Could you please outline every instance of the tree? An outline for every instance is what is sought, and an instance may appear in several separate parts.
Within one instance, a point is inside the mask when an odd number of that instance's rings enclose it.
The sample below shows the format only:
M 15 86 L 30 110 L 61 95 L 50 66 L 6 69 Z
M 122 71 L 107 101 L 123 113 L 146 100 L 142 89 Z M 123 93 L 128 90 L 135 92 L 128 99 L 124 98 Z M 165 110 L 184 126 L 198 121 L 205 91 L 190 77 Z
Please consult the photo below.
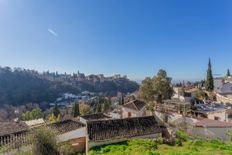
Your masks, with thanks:
M 161 102 L 165 99 L 170 99 L 173 94 L 173 89 L 171 85 L 171 78 L 168 77 L 166 71 L 162 69 L 160 69 L 156 76 L 155 76 L 152 78 L 148 77 L 143 80 L 139 90 L 138 97 L 148 103 L 149 107 L 152 110 L 154 108 L 154 104 L 157 103 L 163 103 Z
M 212 92 L 214 89 L 214 81 L 213 77 L 212 72 L 211 60 L 209 58 L 208 66 L 207 75 L 206 79 L 205 88 L 207 91 Z
M 154 95 L 155 93 L 153 88 L 152 79 L 149 77 L 148 77 L 143 80 L 139 89 L 138 97 L 146 102 L 153 102 L 154 100 Z
M 228 68 L 227 73 L 227 77 L 231 76 L 230 71 Z
M 77 103 L 75 103 L 73 107 L 73 116 L 76 117 L 80 115 L 79 104 Z
M 201 91 L 197 91 L 196 93 L 196 97 L 194 97 L 198 100 L 203 101 L 207 96 L 207 94 L 205 92 Z
M 92 110 L 90 106 L 84 103 L 80 103 L 79 106 L 80 110 L 80 114 L 83 115 L 91 114 L 92 112 Z
M 165 70 L 161 69 L 160 69 L 157 75 L 153 79 L 153 89 L 155 93 L 155 98 L 156 102 L 161 103 L 165 99 L 170 99 L 173 94 L 173 89 L 171 85 L 171 78 L 167 77 L 167 74 Z
M 105 112 L 109 111 L 111 104 L 109 100 L 105 98 L 101 99 L 103 100 L 100 100 L 101 107 L 101 111 L 104 112 Z
M 60 121 L 60 113 L 56 118 L 56 115 L 55 117 L 53 113 L 49 115 L 48 118 L 48 123 L 55 123 Z
M 102 105 L 99 103 L 97 103 L 95 111 L 95 113 L 101 113 L 102 111 Z
M 38 119 L 43 117 L 43 114 L 40 108 L 38 107 L 32 110 L 32 115 L 33 119 Z
M 40 108 L 38 107 L 34 109 L 30 112 L 31 111 L 28 111 L 22 114 L 22 119 L 23 121 L 27 121 L 36 119 L 43 118 L 43 114 Z
M 55 104 L 55 106 L 53 110 L 53 113 L 55 117 L 58 117 L 60 113 L 60 111 L 57 104 Z

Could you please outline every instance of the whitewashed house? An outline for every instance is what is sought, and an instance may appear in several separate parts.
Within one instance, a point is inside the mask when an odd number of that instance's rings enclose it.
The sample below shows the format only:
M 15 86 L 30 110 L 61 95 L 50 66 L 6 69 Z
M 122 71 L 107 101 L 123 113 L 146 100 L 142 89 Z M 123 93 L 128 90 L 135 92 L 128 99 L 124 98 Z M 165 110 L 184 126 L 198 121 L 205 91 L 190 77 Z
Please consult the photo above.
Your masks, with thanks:
M 131 101 L 127 103 L 124 106 L 123 104 L 122 111 L 122 117 L 124 118 L 137 117 L 141 117 L 146 115 L 146 103 L 142 101 L 138 100 L 135 100 Z

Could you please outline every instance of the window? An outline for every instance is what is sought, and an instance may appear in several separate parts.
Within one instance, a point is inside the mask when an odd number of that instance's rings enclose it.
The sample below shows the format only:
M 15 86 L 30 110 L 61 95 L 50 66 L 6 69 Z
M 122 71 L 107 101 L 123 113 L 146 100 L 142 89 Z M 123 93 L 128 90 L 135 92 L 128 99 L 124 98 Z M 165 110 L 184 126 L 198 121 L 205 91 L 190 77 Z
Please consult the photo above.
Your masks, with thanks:
M 232 114 L 229 114 L 228 117 L 228 119 L 232 119 Z
M 131 116 L 131 112 L 128 112 L 128 116 L 130 119 Z
M 214 120 L 220 120 L 220 117 L 216 117 L 215 115 Z

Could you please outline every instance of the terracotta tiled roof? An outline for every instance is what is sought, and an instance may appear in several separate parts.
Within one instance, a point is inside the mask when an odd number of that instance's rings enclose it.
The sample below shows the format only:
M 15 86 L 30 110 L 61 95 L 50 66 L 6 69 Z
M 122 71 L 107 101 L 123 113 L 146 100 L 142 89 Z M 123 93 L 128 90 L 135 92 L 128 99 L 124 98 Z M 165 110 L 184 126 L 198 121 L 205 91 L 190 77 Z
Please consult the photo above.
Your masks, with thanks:
M 104 120 L 112 118 L 111 117 L 106 115 L 103 113 L 95 113 L 97 114 L 92 114 L 80 116 L 81 117 L 88 121 L 95 120 Z
M 76 120 L 71 120 L 71 119 L 69 120 L 65 120 L 55 123 L 49 125 L 51 128 L 56 130 L 60 133 L 58 134 L 63 134 L 63 133 L 75 130 L 85 126 L 84 124 Z
M 133 118 L 121 119 L 109 120 L 95 121 L 91 121 L 87 123 L 87 128 L 90 142 L 91 141 L 102 141 L 115 139 L 128 138 L 139 136 L 154 134 L 162 132 L 154 116 L 150 116 L 148 117 L 141 117 Z
M 200 121 L 196 122 L 195 126 L 200 127 L 210 127 L 221 128 L 228 127 L 232 127 L 232 123 L 229 123 L 220 121 L 207 119 L 202 119 L 204 120 L 198 120 Z
M 15 133 L 24 132 L 28 130 L 30 128 L 23 122 L 0 122 L 0 136 L 1 136 L 7 135 Z
M 131 101 L 125 104 L 124 107 L 134 110 L 139 111 L 146 106 L 146 103 L 142 101 L 138 100 L 135 100 Z

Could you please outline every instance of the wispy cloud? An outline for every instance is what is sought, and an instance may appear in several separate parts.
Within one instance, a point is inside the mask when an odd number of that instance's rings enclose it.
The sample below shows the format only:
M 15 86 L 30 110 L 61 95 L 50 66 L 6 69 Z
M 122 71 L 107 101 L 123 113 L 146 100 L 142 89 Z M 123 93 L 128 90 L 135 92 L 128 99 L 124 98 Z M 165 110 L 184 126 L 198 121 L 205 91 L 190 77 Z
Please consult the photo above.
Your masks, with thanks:
M 52 29 L 48 29 L 48 32 L 53 35 L 53 36 L 58 37 L 58 33 L 57 33 L 53 30 Z

